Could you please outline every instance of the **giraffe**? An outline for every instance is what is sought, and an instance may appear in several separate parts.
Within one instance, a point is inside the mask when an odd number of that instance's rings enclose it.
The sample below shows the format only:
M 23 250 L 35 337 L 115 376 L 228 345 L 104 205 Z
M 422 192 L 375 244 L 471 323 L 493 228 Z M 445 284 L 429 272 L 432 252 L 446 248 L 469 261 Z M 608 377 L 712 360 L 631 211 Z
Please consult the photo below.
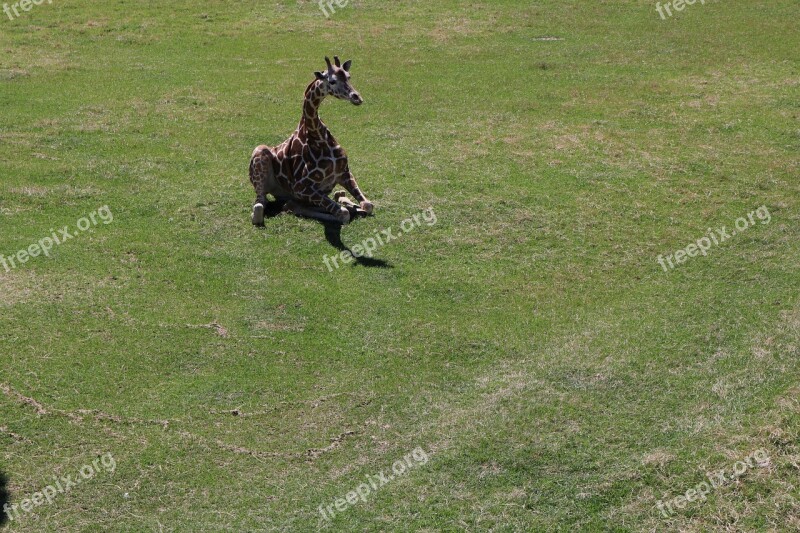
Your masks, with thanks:
M 292 135 L 277 147 L 259 146 L 255 148 L 250 161 L 250 180 L 256 190 L 256 199 L 252 213 L 252 224 L 263 225 L 267 193 L 273 195 L 277 200 L 286 202 L 285 209 L 300 215 L 346 224 L 350 221 L 351 215 L 347 207 L 357 207 L 362 214 L 372 214 L 373 205 L 360 190 L 349 168 L 347 154 L 334 138 L 326 126 L 319 118 L 319 107 L 326 96 L 330 95 L 358 106 L 364 102 L 360 94 L 349 84 L 351 60 L 341 64 L 338 56 L 334 56 L 334 65 L 326 56 L 327 71 L 314 73 L 316 78 L 307 86 L 304 94 L 303 113 L 299 124 Z M 335 201 L 328 196 L 337 184 L 342 185 L 358 202 L 357 206 L 347 199 L 341 191 L 337 193 Z

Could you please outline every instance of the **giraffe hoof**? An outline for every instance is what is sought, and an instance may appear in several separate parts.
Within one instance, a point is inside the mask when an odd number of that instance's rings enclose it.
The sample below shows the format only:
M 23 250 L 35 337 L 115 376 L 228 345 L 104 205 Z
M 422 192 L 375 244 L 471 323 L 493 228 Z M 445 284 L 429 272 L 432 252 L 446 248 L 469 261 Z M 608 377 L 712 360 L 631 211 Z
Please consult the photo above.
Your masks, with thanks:
M 366 200 L 360 203 L 360 208 L 369 215 L 373 213 L 374 206 L 371 201 Z
M 350 212 L 345 208 L 341 208 L 339 212 L 335 215 L 334 215 L 338 222 L 342 224 L 346 224 L 350 222 Z
M 354 208 L 358 206 L 348 198 L 343 196 L 344 197 L 340 197 L 337 201 L 344 207 L 351 210 L 351 214 L 352 213 L 352 209 L 350 208 Z
M 252 220 L 252 224 L 256 226 L 264 226 L 264 218 L 265 206 L 260 202 L 253 205 Z

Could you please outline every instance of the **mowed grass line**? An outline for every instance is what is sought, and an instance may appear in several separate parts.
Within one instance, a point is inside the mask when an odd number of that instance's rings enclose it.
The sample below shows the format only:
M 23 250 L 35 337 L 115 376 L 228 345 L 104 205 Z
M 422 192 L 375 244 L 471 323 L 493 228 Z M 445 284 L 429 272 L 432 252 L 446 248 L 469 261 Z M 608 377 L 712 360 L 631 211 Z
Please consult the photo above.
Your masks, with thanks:
M 313 2 L 271 6 L 253 2 L 94 3 L 75 1 L 38 6 L 15 22 L 2 20 L 0 72 L 0 253 L 10 254 L 105 204 L 116 218 L 0 278 L 0 383 L 45 407 L 44 415 L 14 395 L 0 395 L 0 473 L 8 475 L 12 503 L 30 496 L 51 480 L 112 451 L 119 466 L 7 527 L 11 530 L 312 530 L 316 528 L 378 530 L 670 529 L 707 530 L 789 528 L 797 526 L 798 165 L 795 2 L 706 2 L 662 22 L 650 2 L 508 2 L 354 2 L 326 22 Z M 438 220 L 382 247 L 377 254 L 390 268 L 347 267 L 328 273 L 321 257 L 336 252 L 315 222 L 280 216 L 258 231 L 246 222 L 253 195 L 245 173 L 253 145 L 279 143 L 298 123 L 302 90 L 327 54 L 354 58 L 353 82 L 368 102 L 361 108 L 328 101 L 321 114 L 350 155 L 356 178 L 378 206 L 377 215 L 342 229 L 342 240 L 350 246 L 431 206 Z M 668 519 L 658 515 L 656 500 L 675 496 L 759 448 L 769 451 L 771 464 Z M 327 524 L 317 511 L 420 445 L 431 459 Z M 655 260 L 765 204 L 773 219 L 665 274 Z

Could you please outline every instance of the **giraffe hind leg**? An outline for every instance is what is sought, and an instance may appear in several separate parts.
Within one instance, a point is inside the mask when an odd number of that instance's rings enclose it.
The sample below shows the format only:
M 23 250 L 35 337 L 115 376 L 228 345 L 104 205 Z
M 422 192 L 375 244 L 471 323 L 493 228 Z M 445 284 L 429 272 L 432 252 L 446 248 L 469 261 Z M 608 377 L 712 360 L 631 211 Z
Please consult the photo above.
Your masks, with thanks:
M 250 180 L 256 192 L 256 200 L 254 204 L 251 219 L 253 225 L 260 226 L 264 225 L 264 220 L 265 214 L 269 215 L 268 210 L 267 194 L 271 194 L 281 203 L 282 194 L 276 179 L 274 171 L 275 156 L 270 148 L 262 145 L 256 148 L 251 159 L 250 166 Z M 272 217 L 280 211 L 279 206 L 277 210 L 273 209 Z

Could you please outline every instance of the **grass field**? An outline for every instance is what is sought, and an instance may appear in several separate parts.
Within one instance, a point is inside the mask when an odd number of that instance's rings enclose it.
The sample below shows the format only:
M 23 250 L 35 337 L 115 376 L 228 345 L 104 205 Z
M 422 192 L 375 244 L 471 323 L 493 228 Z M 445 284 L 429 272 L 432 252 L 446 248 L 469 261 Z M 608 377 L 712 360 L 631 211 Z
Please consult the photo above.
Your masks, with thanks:
M 1 528 L 16 531 L 601 531 L 787 531 L 800 529 L 800 32 L 797 0 L 705 0 L 662 19 L 651 0 L 352 1 L 325 19 L 316 2 L 54 0 L 0 19 L 0 252 L 9 268 L 0 267 L 0 486 Z M 325 101 L 321 116 L 349 153 L 351 170 L 376 207 L 375 215 L 338 229 L 284 214 L 255 229 L 248 220 L 254 193 L 246 175 L 250 153 L 257 144 L 279 144 L 300 119 L 303 89 L 333 54 L 353 59 L 352 82 L 367 104 Z M 323 260 L 386 229 L 397 234 L 406 218 L 436 213 L 378 249 L 373 258 L 329 270 Z M 75 236 L 36 258 L 18 255 L 66 226 Z M 46 487 L 82 470 L 93 475 L 53 495 Z M 698 255 L 697 245 L 723 231 L 731 237 Z M 347 494 L 387 475 L 358 502 Z M 708 472 L 728 471 L 725 482 L 709 483 Z

